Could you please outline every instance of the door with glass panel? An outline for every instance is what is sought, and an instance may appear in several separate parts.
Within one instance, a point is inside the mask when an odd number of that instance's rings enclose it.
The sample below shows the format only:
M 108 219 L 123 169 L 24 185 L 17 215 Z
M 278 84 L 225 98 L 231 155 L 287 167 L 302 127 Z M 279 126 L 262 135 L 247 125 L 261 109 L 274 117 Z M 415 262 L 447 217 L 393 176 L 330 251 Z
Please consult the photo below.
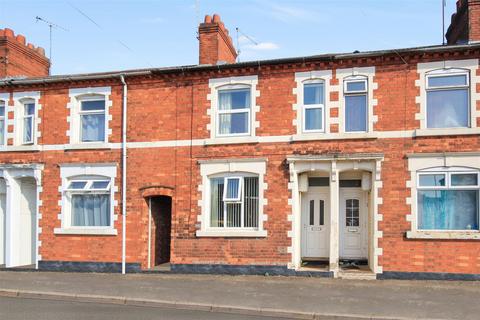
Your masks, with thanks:
M 329 254 L 329 214 L 328 193 L 326 192 L 314 191 L 315 188 L 309 188 L 309 192 L 304 195 L 302 199 L 302 252 L 302 258 L 328 258 Z
M 365 192 L 360 189 L 350 190 L 340 189 L 340 196 L 340 258 L 347 259 L 367 259 L 367 212 L 365 196 Z

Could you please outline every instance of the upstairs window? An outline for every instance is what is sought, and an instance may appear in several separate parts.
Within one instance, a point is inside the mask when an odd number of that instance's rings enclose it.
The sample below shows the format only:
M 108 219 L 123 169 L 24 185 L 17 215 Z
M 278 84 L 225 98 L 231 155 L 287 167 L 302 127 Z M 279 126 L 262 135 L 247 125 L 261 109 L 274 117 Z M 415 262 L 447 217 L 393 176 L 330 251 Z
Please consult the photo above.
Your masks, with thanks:
M 324 81 L 316 81 L 314 82 L 308 82 L 304 83 L 303 88 L 303 127 L 305 132 L 323 132 L 324 130 L 325 107 L 324 103 L 325 99 L 324 86 Z
M 424 172 L 418 173 L 417 201 L 418 215 L 418 230 L 450 230 L 454 231 L 463 230 L 479 230 L 479 174 L 477 170 L 466 171 L 446 168 L 447 170 Z
M 1 100 L 0 101 L 0 145 L 6 145 L 6 106 L 5 101 Z
M 80 101 L 80 132 L 81 142 L 105 142 L 106 130 L 105 99 L 102 97 L 93 97 L 91 98 L 85 98 Z
M 345 112 L 345 132 L 367 132 L 368 110 L 367 108 L 368 104 L 368 82 L 366 78 L 362 77 L 355 77 L 355 79 L 344 80 L 344 96 L 345 104 L 344 108 Z
M 106 227 L 111 226 L 110 202 L 111 196 L 110 180 L 104 180 L 84 179 L 78 178 L 69 182 L 66 192 L 70 200 L 71 210 L 71 217 L 70 219 L 72 227 Z
M 35 113 L 35 102 L 32 100 L 27 100 L 23 102 L 23 135 L 23 144 L 32 144 L 34 141 L 34 135 Z
M 218 90 L 218 99 L 217 122 L 218 123 L 217 136 L 223 136 L 250 135 L 251 92 L 250 87 L 244 88 L 226 89 Z
M 465 71 L 451 71 L 439 73 L 437 72 L 426 76 L 427 103 L 427 128 L 446 128 L 469 127 L 469 112 L 470 106 L 469 99 L 469 73 Z
M 259 222 L 259 177 L 249 176 L 243 177 L 216 177 L 210 179 L 211 187 L 211 200 L 210 227 L 215 228 L 258 228 Z

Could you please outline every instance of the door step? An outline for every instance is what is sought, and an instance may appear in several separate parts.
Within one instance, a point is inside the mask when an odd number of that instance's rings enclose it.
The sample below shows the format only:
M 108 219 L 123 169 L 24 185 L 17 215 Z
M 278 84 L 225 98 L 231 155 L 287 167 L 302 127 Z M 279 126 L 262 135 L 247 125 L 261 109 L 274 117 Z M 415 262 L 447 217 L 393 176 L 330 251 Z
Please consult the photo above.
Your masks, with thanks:
M 376 280 L 376 274 L 372 272 L 353 271 L 349 270 L 340 270 L 338 273 L 337 277 L 341 279 L 356 280 Z

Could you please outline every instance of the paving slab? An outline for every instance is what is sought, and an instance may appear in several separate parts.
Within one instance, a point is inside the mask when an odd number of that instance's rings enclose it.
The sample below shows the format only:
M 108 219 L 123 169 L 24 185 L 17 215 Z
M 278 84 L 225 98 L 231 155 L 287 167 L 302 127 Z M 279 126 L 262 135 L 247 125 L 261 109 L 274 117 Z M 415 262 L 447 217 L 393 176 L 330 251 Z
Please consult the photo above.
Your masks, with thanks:
M 86 300 L 111 299 L 112 303 L 129 304 L 157 304 L 167 306 L 224 312 L 229 309 L 232 313 L 255 314 L 274 314 L 305 319 L 325 316 L 353 318 L 396 319 L 478 319 L 480 312 L 478 297 L 480 293 L 480 286 L 478 282 L 379 280 L 374 281 L 295 277 L 233 276 L 165 274 L 126 274 L 65 273 L 47 272 L 5 272 L 0 272 L 0 294 L 15 296 L 16 292 L 26 295 L 36 295 L 47 294 L 46 298 L 59 299 L 63 296 L 72 299 L 84 297 Z

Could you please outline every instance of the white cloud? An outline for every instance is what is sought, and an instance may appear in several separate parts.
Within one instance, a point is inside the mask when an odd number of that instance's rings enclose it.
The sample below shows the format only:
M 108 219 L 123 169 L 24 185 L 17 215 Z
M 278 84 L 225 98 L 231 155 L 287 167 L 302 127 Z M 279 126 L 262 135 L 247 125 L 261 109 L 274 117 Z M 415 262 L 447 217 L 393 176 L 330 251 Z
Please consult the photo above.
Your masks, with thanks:
M 269 9 L 272 16 L 277 19 L 284 22 L 288 22 L 292 20 L 300 20 L 298 19 L 306 20 L 310 20 L 314 18 L 314 15 L 310 11 L 297 7 L 275 4 L 271 4 Z

